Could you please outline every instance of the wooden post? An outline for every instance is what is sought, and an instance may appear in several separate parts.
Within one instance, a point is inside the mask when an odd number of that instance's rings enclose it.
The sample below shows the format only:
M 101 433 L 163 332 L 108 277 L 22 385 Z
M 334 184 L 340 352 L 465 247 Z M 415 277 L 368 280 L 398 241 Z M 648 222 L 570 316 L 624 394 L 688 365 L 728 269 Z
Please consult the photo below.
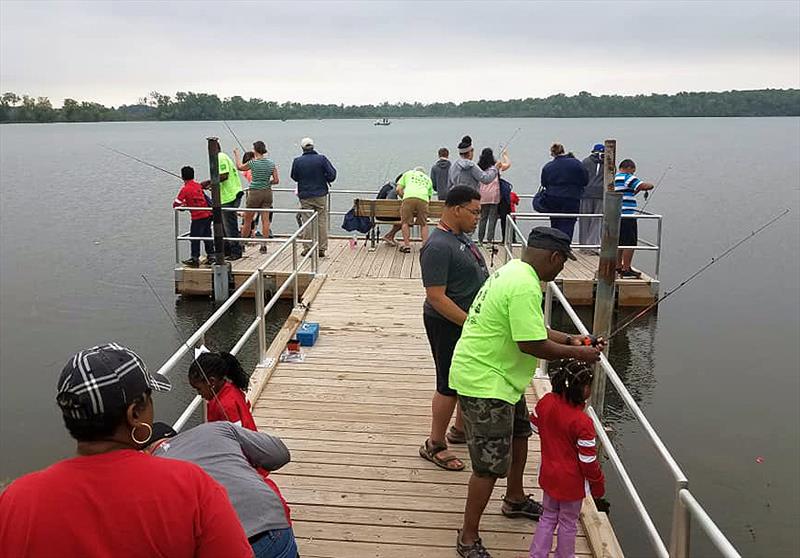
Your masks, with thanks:
M 219 167 L 218 156 L 221 150 L 218 139 L 214 137 L 207 137 L 212 201 L 212 211 L 214 246 L 213 284 L 214 296 L 215 301 L 220 302 L 227 300 L 229 293 L 229 287 L 228 266 L 224 259 L 224 228 L 222 219 Z
M 616 140 L 606 140 L 604 147 L 604 182 L 605 186 L 601 235 L 601 249 L 599 261 L 598 277 L 593 324 L 593 334 L 600 336 L 607 336 L 611 330 L 613 316 L 617 257 L 622 199 L 622 194 L 614 192 L 614 177 L 616 173 Z M 602 366 L 596 365 L 591 398 L 591 404 L 599 418 L 603 419 L 606 379 Z

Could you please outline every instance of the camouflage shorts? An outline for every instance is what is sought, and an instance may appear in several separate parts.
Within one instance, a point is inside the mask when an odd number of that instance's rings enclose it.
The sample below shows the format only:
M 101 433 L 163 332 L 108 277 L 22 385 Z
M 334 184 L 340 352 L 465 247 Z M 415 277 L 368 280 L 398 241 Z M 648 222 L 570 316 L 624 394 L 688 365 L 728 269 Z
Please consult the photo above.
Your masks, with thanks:
M 477 398 L 459 395 L 458 398 L 464 420 L 465 430 L 473 471 L 477 476 L 502 478 L 506 477 L 511 463 L 513 437 L 526 438 L 532 435 L 528 409 L 524 395 L 515 406 L 501 400 Z

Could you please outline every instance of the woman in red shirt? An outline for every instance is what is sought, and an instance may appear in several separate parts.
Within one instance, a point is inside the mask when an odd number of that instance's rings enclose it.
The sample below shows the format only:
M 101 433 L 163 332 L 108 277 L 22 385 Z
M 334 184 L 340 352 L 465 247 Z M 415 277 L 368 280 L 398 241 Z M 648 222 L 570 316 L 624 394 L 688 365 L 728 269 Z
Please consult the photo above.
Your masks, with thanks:
M 249 386 L 249 378 L 236 357 L 226 352 L 206 352 L 199 355 L 189 368 L 188 377 L 190 384 L 207 403 L 207 418 L 208 422 L 224 420 L 254 431 L 258 431 L 250 409 L 250 403 L 246 400 L 245 393 Z
M 577 524 L 583 499 L 589 491 L 594 498 L 601 498 L 605 492 L 604 477 L 596 456 L 596 434 L 591 418 L 584 412 L 585 402 L 590 397 L 593 378 L 593 368 L 585 363 L 570 359 L 562 362 L 551 378 L 553 392 L 545 395 L 537 404 L 531 416 L 533 430 L 539 435 L 541 442 L 541 459 L 539 483 L 544 492 L 543 505 L 544 510 L 538 524 L 530 549 L 530 558 L 546 558 L 551 548 L 554 531 L 558 526 L 558 541 L 554 556 L 558 558 L 574 557 Z

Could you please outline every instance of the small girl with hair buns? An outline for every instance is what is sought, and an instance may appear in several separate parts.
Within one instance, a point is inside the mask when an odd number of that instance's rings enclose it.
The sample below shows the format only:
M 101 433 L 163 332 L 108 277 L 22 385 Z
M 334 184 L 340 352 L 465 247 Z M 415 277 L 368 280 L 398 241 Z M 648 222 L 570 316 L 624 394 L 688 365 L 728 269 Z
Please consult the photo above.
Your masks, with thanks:
M 589 490 L 594 498 L 601 498 L 605 491 L 605 480 L 597 459 L 596 446 L 596 433 L 591 418 L 584 412 L 585 402 L 590 397 L 593 378 L 593 366 L 570 358 L 560 362 L 555 373 L 551 375 L 552 391 L 540 399 L 530 417 L 533 429 L 541 437 L 541 459 L 539 483 L 544 492 L 543 503 L 544 510 L 537 527 L 530 549 L 530 558 L 546 558 L 551 548 L 554 532 L 558 527 L 558 539 L 554 557 L 559 558 L 574 557 L 577 524 L 583 500 Z

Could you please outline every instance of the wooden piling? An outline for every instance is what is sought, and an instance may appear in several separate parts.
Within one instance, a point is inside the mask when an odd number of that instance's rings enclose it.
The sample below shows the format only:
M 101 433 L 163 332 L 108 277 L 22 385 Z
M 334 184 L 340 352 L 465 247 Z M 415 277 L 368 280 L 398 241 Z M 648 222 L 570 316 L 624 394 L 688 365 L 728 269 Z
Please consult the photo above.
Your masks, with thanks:
M 597 285 L 593 325 L 593 334 L 606 337 L 611 330 L 614 304 L 617 255 L 622 202 L 622 194 L 614 192 L 614 179 L 616 172 L 616 140 L 610 139 L 604 142 L 604 181 L 605 187 L 603 209 L 601 248 L 597 278 Z M 591 404 L 599 418 L 603 418 L 606 378 L 602 367 L 596 364 L 591 399 Z

